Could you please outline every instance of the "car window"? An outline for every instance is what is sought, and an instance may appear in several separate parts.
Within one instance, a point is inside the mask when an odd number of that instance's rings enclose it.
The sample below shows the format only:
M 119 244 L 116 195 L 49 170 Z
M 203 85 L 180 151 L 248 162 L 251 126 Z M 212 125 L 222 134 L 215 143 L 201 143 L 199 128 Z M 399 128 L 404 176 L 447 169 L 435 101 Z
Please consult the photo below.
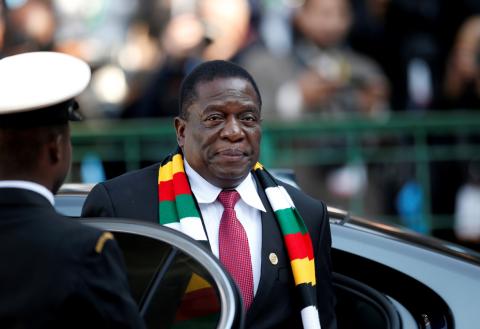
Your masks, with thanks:
M 394 318 L 400 315 L 402 328 L 413 328 L 438 329 L 454 328 L 452 314 L 446 302 L 432 289 L 411 277 L 392 268 L 357 255 L 336 249 L 332 249 L 333 266 L 335 274 L 334 281 L 340 308 L 336 310 L 338 316 L 346 315 L 356 317 L 362 321 L 363 313 L 357 311 L 367 305 L 370 313 L 374 314 L 378 319 L 383 318 L 380 323 L 393 320 L 398 321 Z M 357 328 L 347 323 L 339 323 L 339 329 Z M 417 324 L 414 326 L 407 327 L 404 323 L 411 323 L 412 317 Z M 392 317 L 391 306 L 396 310 L 397 315 Z M 395 326 L 386 326 L 383 328 L 395 328 Z M 377 328 L 369 324 L 368 328 Z M 343 279 L 338 282 L 338 275 Z M 378 299 L 379 293 L 384 296 Z M 386 302 L 387 297 L 391 302 Z M 353 286 L 350 281 L 355 283 Z
M 210 275 L 195 259 L 167 243 L 133 234 L 125 233 L 116 233 L 115 237 L 123 251 L 128 271 L 129 280 L 133 295 L 149 328 L 215 328 L 218 322 L 220 309 L 219 292 Z
M 385 296 L 374 289 L 358 281 L 338 273 L 333 273 L 333 282 L 337 299 L 336 311 L 338 326 L 339 329 L 361 328 L 378 329 L 397 329 L 401 328 L 400 318 L 393 303 Z

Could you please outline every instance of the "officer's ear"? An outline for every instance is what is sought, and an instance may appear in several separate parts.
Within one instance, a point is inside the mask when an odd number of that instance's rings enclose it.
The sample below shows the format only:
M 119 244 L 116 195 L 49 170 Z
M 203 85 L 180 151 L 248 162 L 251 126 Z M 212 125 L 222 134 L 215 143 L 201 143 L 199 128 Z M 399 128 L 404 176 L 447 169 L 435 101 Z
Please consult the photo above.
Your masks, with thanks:
M 47 141 L 46 146 L 49 163 L 52 165 L 54 165 L 61 161 L 62 156 L 63 158 L 61 145 L 63 140 L 62 135 L 58 135 L 54 136 Z
M 51 165 L 56 165 L 64 161 L 70 156 L 66 153 L 70 151 L 69 150 L 67 144 L 70 138 L 64 128 L 57 127 L 50 131 L 46 131 L 47 137 L 46 147 L 49 161 Z

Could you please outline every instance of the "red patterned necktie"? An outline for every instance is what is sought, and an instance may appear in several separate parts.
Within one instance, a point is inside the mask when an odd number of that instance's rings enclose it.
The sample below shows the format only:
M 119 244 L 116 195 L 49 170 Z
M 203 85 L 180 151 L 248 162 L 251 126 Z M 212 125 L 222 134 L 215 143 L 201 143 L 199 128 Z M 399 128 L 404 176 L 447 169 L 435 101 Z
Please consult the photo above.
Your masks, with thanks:
M 247 311 L 253 301 L 253 274 L 248 239 L 247 235 L 244 228 L 238 219 L 235 212 L 234 207 L 240 198 L 239 192 L 232 190 L 225 190 L 219 193 L 218 199 L 224 208 L 219 229 L 219 256 L 220 260 L 235 281 L 241 292 L 243 299 L 244 310 Z

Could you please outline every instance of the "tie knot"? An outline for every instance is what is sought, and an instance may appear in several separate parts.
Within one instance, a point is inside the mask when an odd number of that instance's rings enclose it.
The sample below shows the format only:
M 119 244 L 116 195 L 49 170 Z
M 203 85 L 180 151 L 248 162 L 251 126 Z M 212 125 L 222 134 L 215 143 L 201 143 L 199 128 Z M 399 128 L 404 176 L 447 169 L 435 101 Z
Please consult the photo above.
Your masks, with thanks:
M 225 209 L 227 208 L 231 208 L 233 209 L 240 198 L 240 197 L 239 193 L 235 190 L 222 190 L 218 196 L 218 199 Z

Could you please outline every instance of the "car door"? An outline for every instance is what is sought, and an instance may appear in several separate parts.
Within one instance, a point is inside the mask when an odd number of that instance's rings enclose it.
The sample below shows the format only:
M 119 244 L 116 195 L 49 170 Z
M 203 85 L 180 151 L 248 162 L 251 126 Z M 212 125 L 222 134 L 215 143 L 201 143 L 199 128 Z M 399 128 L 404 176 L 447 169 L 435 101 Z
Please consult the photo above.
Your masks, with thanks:
M 173 328 L 177 329 L 192 328 L 198 329 L 217 328 L 241 328 L 243 324 L 243 312 L 238 291 L 231 278 L 225 272 L 216 258 L 202 245 L 186 236 L 168 228 L 148 223 L 124 219 L 96 218 L 81 221 L 84 223 L 113 233 L 124 255 L 132 294 L 139 306 L 140 312 L 145 321 L 148 328 L 162 329 Z

